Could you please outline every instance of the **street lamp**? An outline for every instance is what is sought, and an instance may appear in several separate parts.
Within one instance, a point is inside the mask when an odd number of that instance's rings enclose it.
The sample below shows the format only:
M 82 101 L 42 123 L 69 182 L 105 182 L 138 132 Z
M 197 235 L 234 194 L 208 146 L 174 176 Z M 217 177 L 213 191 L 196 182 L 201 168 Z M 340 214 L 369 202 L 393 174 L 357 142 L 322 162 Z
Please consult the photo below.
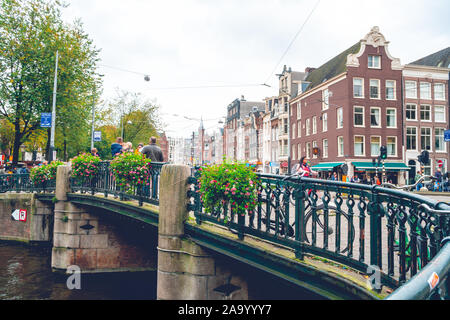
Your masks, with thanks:
M 57 77 L 58 63 L 59 53 L 57 49 L 56 54 L 55 70 L 54 79 L 53 101 L 52 106 L 52 121 L 51 125 L 50 144 L 50 149 L 49 162 L 50 162 L 56 159 L 54 140 L 55 140 L 55 127 L 56 109 L 56 105 L 57 83 Z

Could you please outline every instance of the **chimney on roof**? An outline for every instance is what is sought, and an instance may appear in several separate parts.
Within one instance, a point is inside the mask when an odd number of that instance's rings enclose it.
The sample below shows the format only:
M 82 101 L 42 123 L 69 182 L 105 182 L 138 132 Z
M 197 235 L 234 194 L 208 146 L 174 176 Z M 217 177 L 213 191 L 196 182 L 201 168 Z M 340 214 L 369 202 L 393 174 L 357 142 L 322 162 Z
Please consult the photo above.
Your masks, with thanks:
M 309 73 L 313 72 L 316 68 L 312 67 L 306 67 L 305 69 L 305 73 L 309 74 Z

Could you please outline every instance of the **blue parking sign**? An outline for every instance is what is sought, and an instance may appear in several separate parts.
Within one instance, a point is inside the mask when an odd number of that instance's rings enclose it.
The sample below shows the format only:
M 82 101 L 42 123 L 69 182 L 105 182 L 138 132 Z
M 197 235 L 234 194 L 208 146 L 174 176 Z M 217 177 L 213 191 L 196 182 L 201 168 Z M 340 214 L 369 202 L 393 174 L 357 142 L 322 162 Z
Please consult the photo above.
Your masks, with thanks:
M 95 142 L 100 142 L 101 140 L 101 131 L 94 131 L 93 140 Z
M 52 113 L 41 113 L 41 122 L 40 126 L 44 128 L 51 128 L 52 122 Z
M 446 142 L 450 142 L 450 130 L 445 130 L 444 133 L 444 141 Z

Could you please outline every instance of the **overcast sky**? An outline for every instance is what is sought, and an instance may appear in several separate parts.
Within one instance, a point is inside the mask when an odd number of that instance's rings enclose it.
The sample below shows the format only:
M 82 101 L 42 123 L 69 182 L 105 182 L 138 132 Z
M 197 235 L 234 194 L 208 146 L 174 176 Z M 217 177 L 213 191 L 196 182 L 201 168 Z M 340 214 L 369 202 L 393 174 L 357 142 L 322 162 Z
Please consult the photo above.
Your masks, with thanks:
M 373 26 L 379 26 L 381 32 L 389 42 L 389 52 L 405 64 L 450 46 L 449 0 L 338 0 L 159 0 L 70 0 L 70 6 L 63 11 L 64 18 L 69 22 L 78 17 L 84 24 L 84 29 L 101 51 L 99 72 L 104 74 L 104 100 L 111 99 L 116 95 L 116 89 L 138 92 L 159 104 L 167 135 L 171 136 L 188 137 L 199 127 L 199 121 L 188 120 L 182 116 L 199 119 L 203 117 L 206 129 L 218 128 L 218 118 L 225 116 L 227 104 L 243 95 L 247 101 L 262 101 L 265 97 L 277 95 L 278 79 L 275 74 L 280 73 L 284 64 L 296 71 L 304 71 L 305 67 L 318 67 L 354 44 L 365 36 Z M 179 87 L 196 87 L 201 86 L 225 86 L 220 88 L 204 88 L 172 89 Z M 291 42 L 299 31 L 298 35 L 284 58 L 280 60 Z M 145 82 L 143 74 L 149 74 L 151 81 Z M 124 72 L 110 67 L 132 71 Z M 267 83 L 270 87 L 257 85 Z

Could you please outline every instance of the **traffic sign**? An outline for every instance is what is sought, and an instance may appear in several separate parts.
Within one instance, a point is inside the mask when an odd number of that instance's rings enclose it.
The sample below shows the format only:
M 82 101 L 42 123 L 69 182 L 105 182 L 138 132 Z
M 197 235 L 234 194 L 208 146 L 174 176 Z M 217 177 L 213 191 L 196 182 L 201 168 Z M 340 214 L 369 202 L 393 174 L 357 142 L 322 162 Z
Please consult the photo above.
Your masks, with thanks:
M 46 128 L 51 128 L 52 122 L 52 113 L 41 113 L 41 127 Z
M 27 210 L 21 209 L 17 209 L 15 210 L 14 210 L 11 216 L 12 218 L 12 220 L 26 222 L 27 218 Z
M 101 131 L 94 131 L 93 140 L 95 142 L 100 142 L 101 140 Z
M 444 141 L 446 142 L 450 142 L 450 130 L 445 130 L 444 133 Z

